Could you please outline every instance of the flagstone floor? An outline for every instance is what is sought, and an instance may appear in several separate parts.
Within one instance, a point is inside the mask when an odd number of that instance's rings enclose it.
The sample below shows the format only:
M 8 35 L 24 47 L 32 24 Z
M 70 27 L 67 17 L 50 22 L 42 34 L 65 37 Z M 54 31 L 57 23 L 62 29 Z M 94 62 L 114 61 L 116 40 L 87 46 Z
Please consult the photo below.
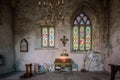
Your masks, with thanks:
M 42 74 L 40 73 L 35 74 L 30 78 L 21 78 L 19 77 L 25 73 L 26 72 L 16 72 L 9 74 L 5 75 L 1 75 L 0 78 L 0 80 L 110 80 L 110 74 L 106 72 L 83 72 L 78 71 L 74 72 L 50 72 Z M 118 77 L 114 80 L 120 80 L 120 77 Z

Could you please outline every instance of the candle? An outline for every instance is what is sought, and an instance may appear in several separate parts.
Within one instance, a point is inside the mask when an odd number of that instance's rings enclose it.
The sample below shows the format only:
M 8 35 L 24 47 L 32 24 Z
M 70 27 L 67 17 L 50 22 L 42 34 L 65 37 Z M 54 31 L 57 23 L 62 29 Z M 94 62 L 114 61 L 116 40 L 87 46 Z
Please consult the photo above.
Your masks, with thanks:
M 60 3 L 60 1 L 58 0 L 58 6 Z
M 62 0 L 62 4 L 64 4 L 64 0 Z
M 40 0 L 38 4 L 41 5 L 41 4 Z

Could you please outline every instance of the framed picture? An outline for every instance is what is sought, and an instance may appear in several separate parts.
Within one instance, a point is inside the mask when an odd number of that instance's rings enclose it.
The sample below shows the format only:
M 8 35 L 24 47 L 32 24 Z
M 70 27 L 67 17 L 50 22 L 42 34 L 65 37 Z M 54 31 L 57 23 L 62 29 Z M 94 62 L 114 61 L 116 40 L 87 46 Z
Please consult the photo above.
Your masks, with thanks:
M 28 52 L 28 41 L 26 39 L 22 39 L 20 42 L 20 52 Z

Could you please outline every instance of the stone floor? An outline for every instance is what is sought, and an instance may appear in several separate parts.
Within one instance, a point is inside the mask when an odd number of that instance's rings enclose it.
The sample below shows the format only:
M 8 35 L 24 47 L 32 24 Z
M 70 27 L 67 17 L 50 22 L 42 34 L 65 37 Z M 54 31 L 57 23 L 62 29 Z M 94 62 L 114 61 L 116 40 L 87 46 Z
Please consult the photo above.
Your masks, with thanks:
M 23 74 L 25 73 L 23 72 L 16 72 L 9 74 L 5 75 L 1 76 L 3 75 L 0 76 L 0 80 L 110 80 L 110 74 L 105 72 L 82 72 L 76 71 L 78 72 L 51 72 L 42 74 L 40 73 L 34 74 L 34 76 L 30 78 L 18 78 Z M 120 77 L 116 77 L 116 79 L 114 80 L 120 80 Z

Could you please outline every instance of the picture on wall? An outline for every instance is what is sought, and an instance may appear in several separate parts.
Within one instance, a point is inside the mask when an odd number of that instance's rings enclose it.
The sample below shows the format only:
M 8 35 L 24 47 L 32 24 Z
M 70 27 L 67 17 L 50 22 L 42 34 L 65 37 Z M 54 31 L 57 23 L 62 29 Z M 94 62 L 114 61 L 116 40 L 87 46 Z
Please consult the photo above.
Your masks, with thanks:
M 22 39 L 20 42 L 20 52 L 28 52 L 28 41 L 26 39 Z

